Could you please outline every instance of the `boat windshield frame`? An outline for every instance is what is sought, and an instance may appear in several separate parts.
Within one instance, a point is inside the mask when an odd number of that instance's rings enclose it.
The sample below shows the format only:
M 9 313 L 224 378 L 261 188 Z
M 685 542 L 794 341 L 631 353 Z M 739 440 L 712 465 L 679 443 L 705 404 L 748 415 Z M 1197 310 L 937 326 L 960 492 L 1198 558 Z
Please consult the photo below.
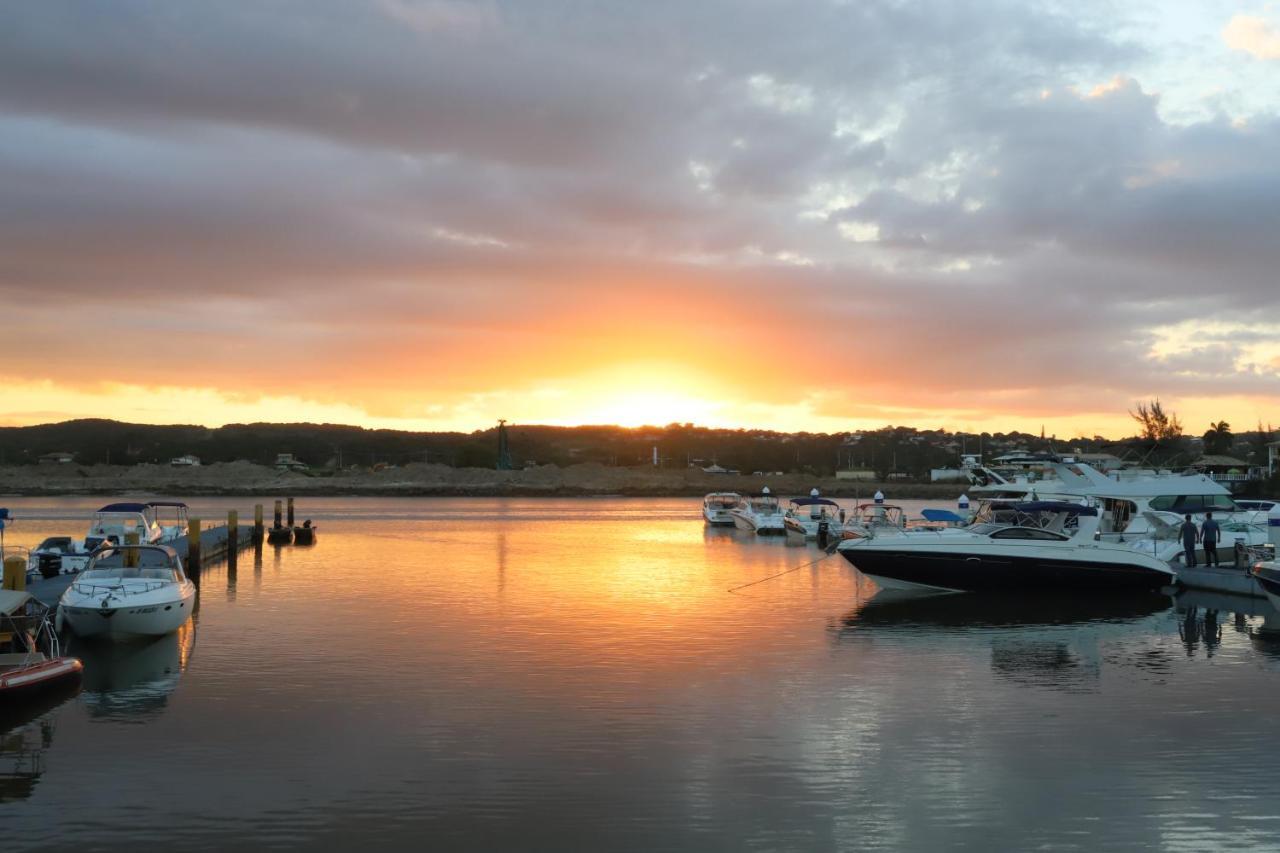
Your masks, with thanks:
M 137 545 L 104 545 L 93 553 L 86 567 L 77 577 L 77 584 L 80 579 L 91 582 L 97 580 L 126 580 L 139 579 L 180 583 L 187 579 L 181 559 L 173 549 L 167 546 L 141 544 Z M 148 571 L 167 568 L 173 572 L 173 579 L 142 575 L 141 571 Z M 122 575 L 97 577 L 94 573 L 101 572 L 112 572 L 117 571 L 139 571 L 137 575 Z M 130 551 L 137 551 L 138 566 L 128 567 L 123 565 Z M 145 564 L 143 555 L 159 555 L 161 560 Z M 117 556 L 121 557 L 121 565 L 102 565 L 103 561 L 111 560 Z

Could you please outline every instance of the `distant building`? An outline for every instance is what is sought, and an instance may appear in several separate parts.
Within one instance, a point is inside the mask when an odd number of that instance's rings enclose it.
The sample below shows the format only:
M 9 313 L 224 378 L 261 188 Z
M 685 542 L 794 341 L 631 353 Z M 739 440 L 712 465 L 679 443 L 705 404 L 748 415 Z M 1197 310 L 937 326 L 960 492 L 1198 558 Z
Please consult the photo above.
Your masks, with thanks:
M 710 474 L 727 474 L 729 470 L 714 463 L 702 468 L 702 472 Z
M 190 454 L 186 454 L 169 460 L 172 467 L 198 467 L 202 464 L 200 458 Z
M 39 465 L 49 465 L 70 464 L 74 462 L 75 454 L 67 452 L 51 452 L 40 455 L 37 460 Z
M 1222 483 L 1230 483 L 1243 482 L 1253 479 L 1258 479 L 1265 475 L 1266 470 L 1260 466 L 1252 468 L 1247 461 L 1224 455 L 1205 455 L 1190 465 L 1192 469 L 1207 475 L 1217 482 Z
M 968 482 L 969 478 L 967 470 L 952 468 L 935 468 L 930 470 L 930 482 Z
M 836 472 L 836 479 L 840 480 L 863 481 L 875 481 L 877 478 L 875 471 L 867 469 L 845 469 Z
M 310 466 L 295 457 L 294 453 L 278 453 L 274 467 L 278 470 L 305 470 Z

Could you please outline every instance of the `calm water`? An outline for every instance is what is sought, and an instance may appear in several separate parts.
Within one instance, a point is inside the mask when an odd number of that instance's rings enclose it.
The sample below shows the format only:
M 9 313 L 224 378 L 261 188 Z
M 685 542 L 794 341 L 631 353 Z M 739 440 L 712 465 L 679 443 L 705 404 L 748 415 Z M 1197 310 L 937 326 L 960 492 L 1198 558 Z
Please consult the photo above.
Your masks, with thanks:
M 244 552 L 234 575 L 224 565 L 204 570 L 198 615 L 181 634 L 145 646 L 72 646 L 87 661 L 84 692 L 0 737 L 0 819 L 8 849 L 91 850 L 164 843 L 183 850 L 275 847 L 283 849 L 597 850 L 1280 849 L 1280 763 L 1273 754 L 1280 688 L 1280 618 L 1260 604 L 1144 598 L 1103 604 L 954 597 L 882 602 L 873 586 L 836 557 L 730 595 L 728 588 L 815 560 L 817 549 L 704 529 L 693 500 L 308 499 L 299 505 L 321 528 L 317 546 Z M 22 519 L 7 531 L 9 544 L 32 544 L 51 533 L 80 531 L 100 498 L 4 500 Z M 207 520 L 252 506 L 244 500 L 204 500 L 197 507 Z

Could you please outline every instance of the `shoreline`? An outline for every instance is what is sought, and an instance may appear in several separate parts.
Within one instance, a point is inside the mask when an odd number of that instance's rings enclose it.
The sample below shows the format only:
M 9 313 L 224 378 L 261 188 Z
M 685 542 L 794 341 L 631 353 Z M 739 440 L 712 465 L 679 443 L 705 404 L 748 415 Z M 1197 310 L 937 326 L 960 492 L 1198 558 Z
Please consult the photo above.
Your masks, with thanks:
M 182 469 L 159 465 L 115 466 L 0 466 L 0 495 L 22 497 L 137 495 L 185 495 L 195 497 L 249 497 L 275 493 L 292 496 L 411 497 L 699 497 L 714 491 L 757 493 L 766 485 L 781 500 L 806 495 L 816 486 L 825 497 L 868 500 L 878 489 L 891 499 L 956 499 L 966 487 L 961 483 L 885 483 L 854 481 L 800 474 L 765 476 L 734 476 L 705 473 L 698 469 L 613 468 L 589 464 L 561 468 L 550 466 L 511 471 L 418 464 L 378 471 L 299 472 L 281 471 L 243 461 Z

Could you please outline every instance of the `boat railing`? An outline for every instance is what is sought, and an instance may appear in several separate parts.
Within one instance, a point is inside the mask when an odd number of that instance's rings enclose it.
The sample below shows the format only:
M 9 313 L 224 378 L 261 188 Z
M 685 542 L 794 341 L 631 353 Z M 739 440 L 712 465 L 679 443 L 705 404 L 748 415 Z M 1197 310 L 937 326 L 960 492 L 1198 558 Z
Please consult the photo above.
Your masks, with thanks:
M 104 582 L 78 580 L 71 585 L 76 591 L 87 594 L 96 594 L 100 592 L 106 592 L 129 595 L 140 594 L 153 591 L 175 583 L 171 580 L 128 578 L 128 584 L 122 582 L 113 584 Z

